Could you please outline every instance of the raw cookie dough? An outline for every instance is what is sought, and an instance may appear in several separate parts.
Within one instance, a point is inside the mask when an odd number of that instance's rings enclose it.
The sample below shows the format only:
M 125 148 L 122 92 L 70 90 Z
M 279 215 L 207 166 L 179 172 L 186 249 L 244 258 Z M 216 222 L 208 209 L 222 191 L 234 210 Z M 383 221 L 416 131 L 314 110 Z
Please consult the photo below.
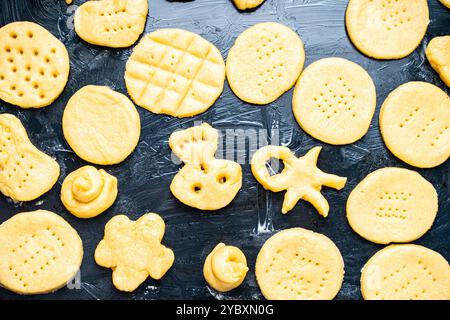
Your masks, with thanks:
M 31 143 L 25 130 L 19 119 L 13 115 L 4 113 L 0 115 L 0 192 L 16 201 L 30 201 L 39 197 L 51 189 L 56 182 L 59 176 L 60 168 L 57 162 L 52 158 L 39 150 Z
M 317 168 L 317 162 L 321 147 L 316 147 L 309 150 L 307 154 L 299 158 L 287 147 L 275 146 L 266 146 L 256 151 L 251 161 L 251 170 L 257 181 L 262 184 L 264 188 L 274 192 L 287 191 L 285 195 L 282 209 L 282 213 L 285 214 L 292 210 L 298 201 L 302 199 L 311 203 L 318 211 L 322 216 L 327 217 L 329 210 L 329 205 L 327 201 L 320 192 L 322 186 L 327 186 L 338 190 L 342 189 L 345 185 L 347 178 L 325 173 Z M 268 161 L 273 158 L 283 161 L 284 167 L 281 173 L 273 175 L 270 174 L 266 165 Z
M 302 41 L 296 32 L 281 24 L 272 22 L 257 24 L 244 31 L 236 40 L 228 55 L 226 67 L 227 78 L 230 86 L 234 93 L 245 102 L 262 105 L 273 102 L 294 85 L 303 69 L 305 55 Z
M 429 43 L 426 50 L 426 56 L 429 62 L 433 68 L 440 76 L 442 80 L 446 85 L 450 87 L 450 36 L 434 37 Z
M 88 85 L 77 91 L 69 100 L 63 114 L 62 124 L 64 136 L 70 146 L 79 157 L 86 161 L 101 165 L 108 165 L 120 163 L 132 153 L 138 143 L 140 135 L 140 120 L 138 112 L 132 102 L 124 95 L 114 91 L 107 87 Z
M 211 43 L 195 33 L 180 29 L 159 29 L 145 36 L 134 49 L 126 65 L 125 82 L 129 94 L 136 104 L 154 113 L 163 114 L 179 117 L 190 117 L 202 113 L 212 106 L 223 90 L 225 75 L 225 64 L 219 50 Z
M 371 300 L 450 300 L 450 268 L 448 263 L 443 256 L 432 250 L 419 245 L 407 244 L 401 245 L 391 245 L 379 251 L 373 256 L 370 259 L 362 269 L 361 280 L 361 289 L 364 299 Z
M 14 22 L 0 28 L 0 99 L 23 108 L 40 108 L 50 105 L 62 92 L 67 82 L 70 68 L 68 53 L 63 43 L 42 27 L 32 22 Z
M 380 128 L 383 139 L 388 149 L 397 157 L 410 165 L 422 168 L 429 168 L 437 166 L 445 162 L 450 155 L 450 97 L 438 87 L 426 82 L 410 82 L 400 86 L 389 94 L 381 109 L 380 116 Z
M 399 168 L 390 167 L 374 171 L 358 184 L 349 196 L 347 203 L 347 218 L 353 230 L 369 241 L 382 244 L 387 244 L 393 242 L 410 242 L 419 238 L 430 229 L 435 219 L 438 209 L 438 197 L 433 185 L 426 180 L 417 172 Z
M 450 8 L 450 0 L 439 0 L 442 4 L 448 8 Z
M 265 0 L 233 0 L 234 3 L 239 10 L 243 10 L 252 9 L 257 7 L 262 4 Z
M 114 286 L 118 289 L 122 291 L 132 292 L 142 283 L 146 280 L 148 276 L 156 280 L 160 280 L 172 265 L 174 261 L 174 254 L 172 250 L 162 245 L 161 241 L 164 235 L 165 229 L 165 225 L 163 219 L 158 215 L 154 213 L 147 213 L 135 221 L 131 221 L 126 215 L 118 215 L 114 217 L 106 224 L 104 238 L 98 245 L 95 251 L 95 261 L 99 265 L 113 270 L 112 278 Z
M 147 0 L 102 0 L 98 1 L 88 1 L 84 3 L 76 10 L 74 20 L 75 30 L 79 37 L 92 44 L 116 48 L 128 47 L 135 43 L 144 30 L 146 19 L 148 12 L 148 5 Z
M 293 99 L 293 111 L 296 119 L 302 129 L 315 138 L 334 145 L 350 144 L 358 140 L 367 133 L 376 107 L 376 90 L 370 75 L 359 65 L 348 60 L 340 58 L 327 58 L 315 62 L 305 69 L 295 87 Z
M 82 242 L 76 230 L 71 227 L 65 220 L 55 213 L 43 210 L 32 211 L 17 214 L 0 225 L 0 285 L 11 291 L 21 294 L 39 294 L 52 292 L 64 286 L 76 275 L 82 262 L 83 252 Z
M 350 0 L 346 12 L 346 27 L 350 38 L 353 43 L 361 52 L 370 57 L 378 59 L 399 59 L 407 56 L 417 48 L 425 35 L 429 22 L 429 12 L 427 0 Z
M 174 196 L 186 205 L 203 210 L 217 210 L 226 206 L 233 200 L 242 185 L 242 171 L 241 166 L 237 163 L 229 160 L 215 159 L 214 156 L 218 146 L 218 131 L 206 123 L 189 128 L 185 130 L 175 132 L 170 136 L 169 143 L 170 147 L 173 151 L 185 164 L 181 170 L 176 174 L 170 186 L 170 190 Z
M 102 169 L 98 170 L 94 167 L 90 166 L 84 166 L 70 173 L 64 180 L 61 189 L 61 200 L 66 208 L 74 215 L 80 218 L 91 218 L 96 216 L 108 209 L 112 205 L 116 199 L 118 191 L 117 186 L 117 179 Z
M 204 264 L 203 270 L 204 278 L 211 287 L 220 292 L 226 292 L 238 287 L 244 280 L 248 270 L 246 258 L 242 251 L 238 248 L 233 246 L 228 246 L 223 243 L 219 243 L 207 257 Z
M 261 249 L 257 257 L 255 271 L 258 284 L 264 297 L 269 300 L 331 300 L 336 296 L 342 285 L 344 273 L 344 263 L 339 250 L 331 240 L 324 235 L 301 228 L 293 228 L 280 231 L 267 240 Z

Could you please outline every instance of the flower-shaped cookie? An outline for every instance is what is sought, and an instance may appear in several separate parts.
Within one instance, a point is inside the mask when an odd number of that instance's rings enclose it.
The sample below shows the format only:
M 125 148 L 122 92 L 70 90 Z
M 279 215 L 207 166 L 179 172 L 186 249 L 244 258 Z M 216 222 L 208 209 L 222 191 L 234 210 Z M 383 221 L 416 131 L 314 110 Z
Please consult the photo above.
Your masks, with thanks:
M 303 157 L 297 158 L 289 148 L 278 146 L 267 146 L 258 150 L 253 156 L 251 166 L 252 172 L 258 182 L 262 184 L 264 188 L 275 192 L 286 191 L 282 209 L 282 213 L 285 214 L 291 210 L 299 200 L 303 199 L 311 203 L 318 211 L 322 216 L 327 217 L 329 210 L 329 205 L 327 201 L 320 192 L 323 185 L 339 190 L 345 186 L 347 178 L 325 173 L 317 168 L 317 160 L 322 147 L 316 147 L 312 149 Z M 265 164 L 272 158 L 280 159 L 284 165 L 282 172 L 271 176 Z
M 128 217 L 121 215 L 115 216 L 106 224 L 104 238 L 98 245 L 95 252 L 95 260 L 98 265 L 113 269 L 113 282 L 116 288 L 122 291 L 132 292 L 149 276 L 154 279 L 159 280 L 168 270 L 172 265 L 174 261 L 174 254 L 172 250 L 162 245 L 161 241 L 164 235 L 165 228 L 165 224 L 162 218 L 158 215 L 154 213 L 147 213 L 135 221 L 131 221 Z

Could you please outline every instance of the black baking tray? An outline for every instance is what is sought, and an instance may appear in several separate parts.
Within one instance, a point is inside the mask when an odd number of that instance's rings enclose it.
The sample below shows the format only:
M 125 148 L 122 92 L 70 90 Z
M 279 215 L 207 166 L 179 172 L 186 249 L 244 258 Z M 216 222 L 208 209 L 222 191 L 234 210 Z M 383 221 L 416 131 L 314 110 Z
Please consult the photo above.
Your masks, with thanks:
M 378 121 L 379 108 L 389 92 L 407 81 L 419 80 L 430 82 L 450 93 L 426 60 L 424 53 L 427 43 L 435 36 L 450 34 L 450 12 L 436 0 L 429 0 L 431 22 L 423 43 L 407 58 L 394 61 L 377 61 L 364 56 L 353 47 L 346 33 L 344 19 L 347 0 L 267 0 L 258 9 L 240 13 L 230 0 L 209 0 L 179 1 L 149 0 L 149 14 L 144 33 L 160 28 L 171 27 L 182 28 L 198 33 L 216 45 L 225 58 L 236 37 L 249 26 L 259 22 L 276 21 L 287 25 L 298 32 L 304 42 L 306 54 L 306 66 L 321 58 L 333 56 L 347 58 L 362 65 L 371 75 L 377 87 L 377 110 L 367 135 L 353 145 L 333 146 L 322 143 L 305 134 L 295 121 L 291 108 L 292 90 L 268 106 L 254 106 L 240 101 L 226 84 L 222 95 L 208 111 L 192 118 L 181 119 L 160 115 L 138 108 L 142 125 L 140 141 L 134 153 L 121 164 L 105 168 L 119 179 L 119 197 L 111 208 L 94 219 L 80 220 L 70 214 L 63 206 L 59 198 L 61 183 L 68 173 L 87 163 L 76 156 L 64 139 L 61 126 L 62 113 L 69 98 L 79 89 L 87 84 L 106 85 L 125 94 L 124 68 L 132 49 L 112 49 L 90 45 L 79 38 L 73 30 L 73 16 L 76 6 L 86 1 L 75 0 L 69 7 L 63 0 L 2 0 L 0 4 L 0 26 L 15 21 L 33 21 L 45 27 L 65 44 L 69 52 L 71 68 L 69 82 L 63 93 L 52 105 L 45 108 L 24 110 L 0 101 L 0 113 L 9 112 L 21 119 L 33 143 L 40 149 L 58 160 L 62 174 L 53 189 L 35 201 L 17 204 L 0 194 L 0 223 L 19 212 L 46 209 L 60 214 L 78 231 L 83 241 L 84 255 L 80 276 L 81 283 L 78 288 L 65 288 L 48 295 L 20 296 L 0 288 L 0 299 L 262 299 L 254 274 L 255 258 L 264 241 L 278 230 L 294 227 L 304 227 L 324 234 L 331 238 L 339 248 L 345 261 L 345 280 L 336 299 L 360 299 L 360 271 L 365 262 L 383 246 L 366 241 L 351 230 L 345 216 L 345 204 L 350 191 L 370 172 L 386 166 L 396 166 L 416 170 L 434 185 L 439 195 L 439 211 L 433 228 L 416 242 L 439 252 L 449 261 L 450 257 L 450 234 L 449 161 L 433 169 L 419 170 L 409 166 L 394 157 L 386 148 L 380 136 Z M 168 186 L 181 165 L 173 162 L 167 139 L 174 130 L 189 127 L 201 121 L 208 122 L 223 133 L 228 129 L 243 129 L 245 133 L 257 132 L 265 134 L 268 144 L 273 137 L 272 129 L 279 130 L 281 143 L 301 155 L 314 146 L 323 146 L 318 165 L 324 171 L 348 177 L 348 183 L 342 191 L 325 188 L 322 192 L 329 201 L 331 209 L 328 218 L 323 219 L 309 203 L 301 202 L 287 216 L 280 213 L 284 193 L 273 193 L 264 190 L 253 177 L 247 160 L 243 167 L 243 187 L 229 207 L 213 212 L 204 212 L 185 206 L 171 195 Z M 93 256 L 96 245 L 102 239 L 104 225 L 115 214 L 125 214 L 134 220 L 146 212 L 157 212 L 166 221 L 166 232 L 163 243 L 175 251 L 175 264 L 160 281 L 148 279 L 134 293 L 124 293 L 115 289 L 111 281 L 111 270 L 96 265 Z M 207 287 L 202 275 L 203 260 L 215 245 L 221 241 L 241 248 L 247 256 L 250 270 L 244 282 L 239 288 L 227 293 L 218 293 Z M 237 152 L 251 153 L 248 146 L 237 145 Z

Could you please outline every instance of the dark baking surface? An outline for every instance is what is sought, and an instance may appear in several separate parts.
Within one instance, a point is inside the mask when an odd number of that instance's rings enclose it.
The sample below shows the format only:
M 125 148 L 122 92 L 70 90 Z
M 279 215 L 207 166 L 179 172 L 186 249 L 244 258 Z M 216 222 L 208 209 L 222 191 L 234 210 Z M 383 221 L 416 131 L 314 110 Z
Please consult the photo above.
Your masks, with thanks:
M 382 142 L 378 125 L 378 110 L 389 92 L 406 81 L 419 80 L 430 82 L 450 93 L 424 57 L 425 45 L 435 36 L 450 34 L 450 12 L 436 0 L 429 0 L 431 22 L 425 39 L 416 51 L 407 58 L 396 61 L 378 61 L 367 58 L 354 48 L 347 37 L 344 24 L 346 0 L 268 0 L 256 10 L 239 13 L 230 0 L 209 0 L 179 1 L 149 0 L 149 13 L 145 33 L 164 27 L 182 28 L 198 33 L 216 45 L 225 57 L 236 36 L 253 24 L 266 21 L 276 21 L 286 24 L 298 32 L 305 44 L 307 65 L 323 57 L 335 56 L 347 58 L 360 64 L 370 73 L 376 85 L 378 98 L 377 111 L 368 134 L 355 144 L 338 147 L 316 141 L 301 130 L 294 119 L 291 109 L 292 90 L 270 105 L 261 107 L 249 105 L 237 99 L 226 84 L 223 94 L 208 111 L 193 118 L 178 119 L 154 114 L 138 107 L 142 124 L 141 139 L 134 153 L 120 165 L 111 166 L 106 169 L 119 179 L 119 195 L 115 204 L 107 211 L 96 218 L 88 220 L 77 219 L 64 208 L 59 199 L 61 183 L 67 174 L 86 163 L 76 156 L 65 141 L 62 133 L 61 118 L 66 103 L 73 93 L 87 84 L 106 85 L 126 94 L 123 76 L 126 61 L 132 49 L 108 49 L 87 44 L 78 37 L 71 26 L 75 6 L 69 6 L 62 0 L 0 0 L 0 26 L 19 20 L 33 21 L 45 27 L 66 44 L 71 60 L 70 80 L 62 95 L 49 108 L 24 110 L 0 101 L 0 113 L 8 112 L 20 117 L 33 143 L 40 149 L 56 158 L 61 167 L 61 176 L 52 190 L 37 200 L 27 203 L 15 203 L 0 194 L 0 223 L 18 212 L 46 209 L 59 213 L 79 232 L 84 244 L 84 257 L 81 269 L 81 289 L 64 288 L 52 294 L 30 297 L 22 297 L 0 288 L 0 299 L 212 299 L 262 299 L 255 279 L 254 268 L 257 253 L 266 239 L 278 230 L 299 226 L 323 233 L 332 239 L 340 249 L 345 261 L 345 280 L 337 299 L 361 299 L 359 281 L 361 268 L 371 255 L 383 247 L 364 240 L 350 229 L 345 216 L 345 204 L 350 191 L 370 172 L 386 166 L 397 166 L 417 170 L 434 185 L 439 194 L 439 213 L 432 229 L 416 242 L 439 252 L 450 261 L 450 236 L 449 161 L 433 169 L 419 170 L 410 167 L 390 154 Z M 243 188 L 229 206 L 216 212 L 203 212 L 183 205 L 170 194 L 169 184 L 180 166 L 173 164 L 167 138 L 175 129 L 191 127 L 195 121 L 205 121 L 220 129 L 264 130 L 269 138 L 271 129 L 279 129 L 281 142 L 301 155 L 314 146 L 324 146 L 319 159 L 319 167 L 324 171 L 348 177 L 348 184 L 340 192 L 326 187 L 322 192 L 329 201 L 331 209 L 328 219 L 322 218 L 310 204 L 301 201 L 288 216 L 280 213 L 284 193 L 267 192 L 253 178 L 247 161 L 243 166 Z M 149 279 L 133 293 L 121 293 L 111 283 L 111 270 L 96 266 L 93 256 L 96 245 L 103 236 L 103 226 L 114 214 L 125 214 L 134 219 L 147 212 L 158 212 L 166 222 L 166 232 L 163 243 L 175 251 L 175 264 L 159 282 Z M 247 256 L 250 270 L 245 281 L 239 288 L 224 294 L 216 293 L 207 287 L 202 275 L 203 260 L 219 241 L 241 247 Z M 245 152 L 248 147 L 238 146 L 238 151 Z M 73 5 L 79 5 L 85 1 L 75 0 Z

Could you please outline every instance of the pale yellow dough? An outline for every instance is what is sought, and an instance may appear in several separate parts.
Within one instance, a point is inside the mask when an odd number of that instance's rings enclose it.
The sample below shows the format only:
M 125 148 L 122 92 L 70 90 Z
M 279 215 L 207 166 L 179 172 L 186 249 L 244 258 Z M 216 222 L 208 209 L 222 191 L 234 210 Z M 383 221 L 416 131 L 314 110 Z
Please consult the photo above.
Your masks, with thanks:
M 92 44 L 116 48 L 129 47 L 137 41 L 140 35 L 144 30 L 146 19 L 148 12 L 148 4 L 147 0 L 101 0 L 99 1 L 88 1 L 82 4 L 75 12 L 74 23 L 76 33 L 84 40 Z
M 154 213 L 147 213 L 134 222 L 124 215 L 118 215 L 114 217 L 106 224 L 105 229 L 104 239 L 100 241 L 95 251 L 95 261 L 99 265 L 113 270 L 112 278 L 114 286 L 121 291 L 132 292 L 149 277 L 157 280 L 161 279 L 172 265 L 174 261 L 174 254 L 172 250 L 162 245 L 161 241 L 164 235 L 165 229 L 165 225 L 163 219 L 158 215 Z
M 353 230 L 368 240 L 376 243 L 385 244 L 393 242 L 410 242 L 419 238 L 430 229 L 435 219 L 438 209 L 438 197 L 433 185 L 426 180 L 417 172 L 399 168 L 390 167 L 374 171 L 358 184 L 349 196 L 347 203 L 347 218 Z
M 242 251 L 238 248 L 233 246 L 228 246 L 223 243 L 219 243 L 207 257 L 204 264 L 203 270 L 204 278 L 211 287 L 220 292 L 226 292 L 238 287 L 244 280 L 248 270 L 246 258 Z
M 411 165 L 422 168 L 429 168 L 437 166 L 445 162 L 450 157 L 450 98 L 446 93 L 436 86 L 423 82 L 410 82 L 402 85 L 389 94 L 381 109 L 380 116 L 380 127 L 383 140 L 390 151 L 398 158 Z
M 361 279 L 361 289 L 364 299 L 371 300 L 450 300 L 450 266 L 443 256 L 432 250 L 419 245 L 407 244 L 401 245 L 391 245 L 377 252 L 366 264 L 362 270 Z
M 442 4 L 448 8 L 450 8 L 450 0 L 439 0 Z
M 65 139 L 78 156 L 84 160 L 95 164 L 104 165 L 108 165 L 120 163 L 132 153 L 138 143 L 140 135 L 140 120 L 138 112 L 132 102 L 124 95 L 114 91 L 107 87 L 88 85 L 77 91 L 69 100 L 63 114 L 62 125 Z
M 79 218 L 91 218 L 96 216 L 108 209 L 112 205 L 116 199 L 118 191 L 117 184 L 117 179 L 102 169 L 98 170 L 94 167 L 90 166 L 84 166 L 70 173 L 63 182 L 61 189 L 61 200 L 64 205 L 71 213 Z
M 239 10 L 243 10 L 252 9 L 257 7 L 262 4 L 265 0 L 233 0 L 234 3 Z
M 52 292 L 64 286 L 76 275 L 82 262 L 83 252 L 82 242 L 76 230 L 71 227 L 65 220 L 55 213 L 43 210 L 32 211 L 17 214 L 0 225 L 0 285 L 11 291 L 21 294 L 39 294 Z
M 33 145 L 29 139 L 26 131 L 19 119 L 13 115 L 4 113 L 0 115 L 0 192 L 16 201 L 30 201 L 39 197 L 51 189 L 56 182 L 59 176 L 60 168 L 57 162 L 52 158 L 39 150 Z
M 212 106 L 222 92 L 225 78 L 225 64 L 219 50 L 211 43 L 195 33 L 180 29 L 160 29 L 146 35 L 133 50 L 132 54 L 126 64 L 125 81 L 128 93 L 136 104 L 154 113 L 163 114 L 179 117 L 190 117 L 202 113 Z
M 236 40 L 229 52 L 226 67 L 227 78 L 230 86 L 234 93 L 245 102 L 262 105 L 273 102 L 294 85 L 300 75 L 304 65 L 305 55 L 302 41 L 296 32 L 283 24 L 271 22 L 257 24 L 244 31 Z
M 418 47 L 426 33 L 429 22 L 429 12 L 427 0 L 350 0 L 346 12 L 346 27 L 350 38 L 353 43 L 361 52 L 370 57 L 378 59 L 399 59 L 407 56 L 411 53 Z
M 336 296 L 342 285 L 344 273 L 344 262 L 339 250 L 331 240 L 324 235 L 301 228 L 293 228 L 281 231 L 269 238 L 262 247 L 257 257 L 255 269 L 257 282 L 265 298 L 269 300 L 331 300 Z
M 353 143 L 363 137 L 368 131 L 376 106 L 376 91 L 375 86 L 369 74 L 357 64 L 342 58 L 327 58 L 315 62 L 305 69 L 297 82 L 293 97 L 293 111 L 296 119 L 302 129 L 315 138 L 330 144 L 340 145 Z
M 426 56 L 428 60 L 433 68 L 440 76 L 442 80 L 446 85 L 450 87 L 450 36 L 434 37 L 429 43 L 426 50 Z
M 264 188 L 274 192 L 278 192 L 286 190 L 282 209 L 282 213 L 285 214 L 292 210 L 298 201 L 302 199 L 311 203 L 318 211 L 322 216 L 327 217 L 329 210 L 329 205 L 327 201 L 320 192 L 322 186 L 327 186 L 339 190 L 345 186 L 347 178 L 325 173 L 317 168 L 317 162 L 321 147 L 316 147 L 310 150 L 303 157 L 297 158 L 293 152 L 287 147 L 275 146 L 266 146 L 256 151 L 251 161 L 251 169 L 254 176 L 258 182 L 262 184 Z M 272 158 L 280 159 L 284 163 L 284 168 L 281 173 L 273 175 L 269 173 L 266 163 Z
M 14 22 L 6 25 L 0 29 L 0 99 L 23 108 L 40 108 L 50 105 L 62 92 L 67 82 L 70 68 L 69 61 L 69 56 L 64 44 L 45 29 L 39 25 L 31 22 Z

